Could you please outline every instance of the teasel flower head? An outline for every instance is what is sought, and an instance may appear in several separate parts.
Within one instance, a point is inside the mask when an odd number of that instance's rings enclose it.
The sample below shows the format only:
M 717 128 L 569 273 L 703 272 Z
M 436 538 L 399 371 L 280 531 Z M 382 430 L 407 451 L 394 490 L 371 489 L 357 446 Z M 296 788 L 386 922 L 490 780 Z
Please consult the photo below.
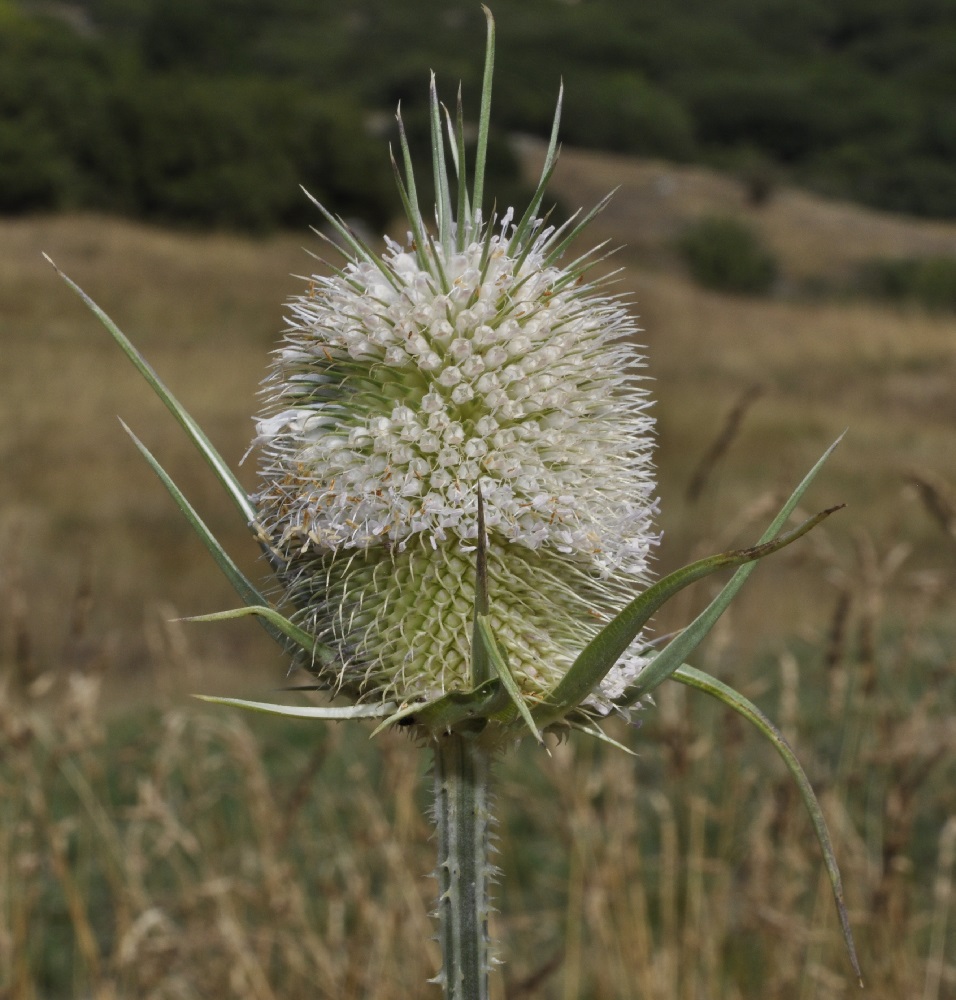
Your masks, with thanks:
M 633 319 L 623 301 L 589 276 L 595 253 L 565 263 L 565 252 L 592 216 L 556 227 L 537 216 L 556 155 L 555 130 L 541 182 L 527 211 L 518 219 L 511 209 L 484 217 L 481 208 L 487 124 L 479 137 L 473 191 L 467 189 L 460 95 L 456 122 L 446 114 L 450 143 L 446 149 L 434 79 L 431 90 L 433 163 L 437 205 L 432 226 L 418 209 L 415 179 L 403 128 L 404 179 L 396 169 L 410 227 L 403 243 L 387 240 L 384 255 L 376 255 L 326 212 L 346 244 L 344 266 L 308 280 L 307 289 L 289 303 L 288 326 L 266 383 L 266 405 L 257 427 L 262 460 L 257 526 L 273 554 L 298 623 L 335 653 L 329 664 L 313 664 L 321 684 L 357 699 L 414 705 L 473 688 L 473 617 L 486 588 L 488 622 L 524 700 L 545 699 L 591 637 L 648 583 L 649 560 L 654 544 L 653 426 Z M 625 654 L 588 700 L 602 713 L 639 673 L 642 657 Z M 458 196 L 453 205 L 446 153 L 457 171 Z M 477 579 L 480 547 L 486 580 Z
M 423 738 L 467 730 L 496 746 L 530 731 L 540 743 L 545 732 L 577 728 L 607 739 L 597 721 L 614 710 L 626 714 L 682 666 L 735 594 L 754 561 L 789 544 L 830 511 L 787 533 L 781 529 L 819 466 L 799 487 L 757 546 L 700 560 L 652 583 L 648 567 L 657 538 L 654 527 L 653 427 L 633 320 L 624 302 L 595 271 L 602 247 L 575 257 L 570 249 L 607 199 L 587 214 L 555 227 L 540 210 L 556 161 L 560 99 L 539 183 L 523 213 L 483 211 L 495 28 L 488 12 L 488 38 L 477 140 L 469 177 L 461 96 L 454 117 L 442 108 L 431 85 L 431 157 L 436 206 L 428 224 L 420 208 L 412 157 L 399 114 L 401 165 L 394 167 L 409 226 L 406 237 L 377 254 L 318 202 L 345 262 L 307 280 L 304 292 L 289 302 L 288 327 L 265 386 L 266 403 L 257 424 L 262 478 L 251 497 L 198 425 L 120 329 L 71 281 L 191 438 L 258 539 L 278 577 L 278 601 L 273 601 L 245 576 L 145 445 L 133 438 L 242 599 L 242 608 L 196 617 L 211 621 L 253 615 L 314 676 L 309 685 L 349 700 L 347 705 L 287 706 L 225 698 L 211 700 L 306 718 L 380 718 L 379 728 L 410 723 Z M 661 650 L 641 638 L 656 609 L 693 581 L 732 565 L 740 569 L 718 600 Z
M 166 471 L 138 438 L 133 440 L 240 596 L 242 607 L 195 618 L 209 621 L 252 615 L 315 676 L 313 687 L 345 696 L 351 704 L 291 705 L 200 695 L 204 700 L 291 717 L 331 720 L 377 718 L 379 728 L 409 724 L 434 753 L 439 935 L 444 964 L 437 978 L 448 1000 L 486 1000 L 491 962 L 490 761 L 499 750 L 530 732 L 537 739 L 574 728 L 614 743 L 599 719 L 614 710 L 626 714 L 668 678 L 712 695 L 756 726 L 781 755 L 798 786 L 823 851 L 853 969 L 860 976 L 839 873 L 819 804 L 788 743 L 756 706 L 725 683 L 686 663 L 744 583 L 756 561 L 792 543 L 839 508 L 828 508 L 788 532 L 784 526 L 835 444 L 803 479 L 755 546 L 703 558 L 651 583 L 648 564 L 656 541 L 651 421 L 633 322 L 623 301 L 591 274 L 597 252 L 566 260 L 566 254 L 595 212 L 555 228 L 539 212 L 557 155 L 557 114 L 540 181 L 525 213 L 483 211 L 495 26 L 487 9 L 488 37 L 474 170 L 468 178 L 461 99 L 445 134 L 433 77 L 431 96 L 432 167 L 436 199 L 434 222 L 427 225 L 419 206 L 411 155 L 399 118 L 404 172 L 395 170 L 410 229 L 378 255 L 319 204 L 345 248 L 345 264 L 313 278 L 289 307 L 288 328 L 269 375 L 257 439 L 261 452 L 261 488 L 251 497 L 199 426 L 123 332 L 76 284 L 66 277 L 185 430 L 264 549 L 280 581 L 280 601 L 274 604 L 245 576 Z M 642 641 L 642 631 L 657 609 L 693 582 L 729 567 L 737 571 L 705 609 L 661 648 Z

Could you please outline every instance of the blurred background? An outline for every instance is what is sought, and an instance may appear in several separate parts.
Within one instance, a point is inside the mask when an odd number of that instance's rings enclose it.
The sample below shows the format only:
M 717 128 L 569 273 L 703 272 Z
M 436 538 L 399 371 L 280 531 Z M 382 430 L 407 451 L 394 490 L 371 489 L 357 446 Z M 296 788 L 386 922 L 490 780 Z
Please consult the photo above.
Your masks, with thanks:
M 467 119 L 476 117 L 485 27 L 478 4 L 421 0 L 101 0 L 65 4 L 0 1 L 0 863 L 0 998 L 395 997 L 418 995 L 437 967 L 428 916 L 433 892 L 421 755 L 398 734 L 367 743 L 368 729 L 281 724 L 190 704 L 189 691 L 271 698 L 285 681 L 283 662 L 254 624 L 188 625 L 179 617 L 232 607 L 237 600 L 118 424 L 119 413 L 147 443 L 253 578 L 266 576 L 254 544 L 181 432 L 93 317 L 39 256 L 48 252 L 131 336 L 252 490 L 256 465 L 248 450 L 260 383 L 283 325 L 283 304 L 328 253 L 301 185 L 381 246 L 378 232 L 404 238 L 388 157 L 397 102 L 422 163 L 429 69 L 450 106 L 460 79 Z M 584 240 L 622 248 L 605 265 L 640 317 L 658 426 L 663 572 L 710 551 L 754 542 L 794 484 L 841 430 L 849 432 L 807 496 L 805 513 L 843 501 L 848 509 L 758 570 L 694 662 L 740 688 L 783 726 L 819 791 L 836 843 L 870 997 L 956 997 L 956 714 L 956 4 L 950 0 L 645 0 L 500 0 L 489 192 L 500 206 L 522 206 L 537 177 L 561 80 L 563 154 L 551 188 L 559 219 L 619 188 Z M 637 730 L 614 730 L 638 758 L 573 741 L 546 757 L 528 749 L 502 762 L 500 927 L 507 961 L 495 981 L 496 997 L 823 998 L 855 995 L 812 834 L 781 764 L 726 712 L 667 684 Z M 715 590 L 700 583 L 658 618 L 660 635 L 686 624 Z
M 421 82 L 422 67 L 434 69 L 451 98 L 460 79 L 468 106 L 473 106 L 482 67 L 473 55 L 483 29 L 471 3 L 442 0 L 390 3 L 383 0 L 90 0 L 86 3 L 5 1 L 0 6 L 0 112 L 0 211 L 12 213 L 85 208 L 195 227 L 213 225 L 256 231 L 300 223 L 298 184 L 379 226 L 396 205 L 377 133 L 387 130 L 400 100 L 411 129 L 421 122 L 428 94 Z M 956 112 L 952 104 L 954 16 L 949 0 L 804 0 L 738 0 L 624 3 L 619 0 L 503 0 L 494 10 L 500 26 L 496 121 L 501 179 L 516 171 L 504 136 L 516 133 L 547 135 L 560 78 L 568 89 L 561 130 L 566 145 L 712 165 L 746 174 L 755 199 L 776 179 L 788 179 L 825 194 L 928 217 L 956 216 Z

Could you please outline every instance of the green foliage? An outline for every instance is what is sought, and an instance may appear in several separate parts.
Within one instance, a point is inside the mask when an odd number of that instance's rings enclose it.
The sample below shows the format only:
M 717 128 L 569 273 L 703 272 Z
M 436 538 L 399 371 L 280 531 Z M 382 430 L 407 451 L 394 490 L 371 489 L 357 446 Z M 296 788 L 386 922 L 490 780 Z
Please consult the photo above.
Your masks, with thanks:
M 66 27 L 24 21 L 10 25 L 0 36 L 0 210 L 8 213 L 82 205 L 99 186 L 93 179 L 99 171 L 105 173 L 101 183 L 115 181 L 109 174 L 110 152 L 104 136 L 110 67 L 96 47 L 79 42 Z
M 152 69 L 163 71 L 184 68 L 194 71 L 217 73 L 238 70 L 248 61 L 250 38 L 255 38 L 257 25 L 249 17 L 254 13 L 249 4 L 232 0 L 206 0 L 200 3 L 193 0 L 162 0 L 152 4 L 142 26 L 141 49 L 145 64 Z
M 11 214 L 45 208 L 54 207 L 59 199 L 59 194 L 69 183 L 70 165 L 61 155 L 53 138 L 40 122 L 27 118 L 22 120 L 0 120 L 0 212 Z
M 380 150 L 353 127 L 360 110 L 308 99 L 292 86 L 246 80 L 224 81 L 178 76 L 148 78 L 140 89 L 119 99 L 128 137 L 130 158 L 135 167 L 133 198 L 139 214 L 164 221 L 231 227 L 260 231 L 301 217 L 303 204 L 300 184 L 344 214 L 358 214 L 379 225 L 391 214 L 391 178 Z
M 956 257 L 941 256 L 921 258 L 877 259 L 869 262 L 862 271 L 862 284 L 866 291 L 892 301 L 913 303 L 932 311 L 956 311 Z
M 445 88 L 461 79 L 467 113 L 477 105 L 481 19 L 477 6 L 445 0 L 416 0 L 411 18 L 408 5 L 372 0 L 347 5 L 327 0 L 88 0 L 82 6 L 48 5 L 61 20 L 8 0 L 0 3 L 0 212 L 88 206 L 164 219 L 259 229 L 286 222 L 300 210 L 276 190 L 288 177 L 345 199 L 345 210 L 374 221 L 389 211 L 388 172 L 373 165 L 382 152 L 356 123 L 392 111 L 399 100 L 410 121 L 427 107 L 421 67 L 432 67 Z M 832 195 L 915 214 L 956 217 L 956 120 L 951 99 L 956 80 L 956 4 L 951 0 L 849 0 L 836 4 L 815 0 L 721 0 L 717 3 L 597 0 L 575 5 L 547 0 L 495 0 L 499 37 L 496 119 L 503 129 L 546 135 L 561 73 L 566 83 L 563 140 L 573 144 L 659 157 L 728 163 L 751 151 L 788 178 Z M 151 102 L 182 85 L 183 134 L 169 136 L 171 111 Z M 289 106 L 273 115 L 267 90 L 282 85 Z M 512 165 L 497 178 L 514 189 L 518 172 Z M 155 166 L 136 159 L 158 150 L 164 155 Z M 330 151 L 324 139 L 354 147 Z M 130 133 L 144 145 L 129 148 Z
M 680 238 L 679 249 L 694 279 L 702 286 L 724 292 L 750 294 L 764 294 L 771 289 L 777 274 L 777 262 L 752 230 L 744 223 L 734 218 L 713 216 L 702 219 L 689 225 Z
M 942 160 L 924 155 L 908 156 L 898 150 L 890 150 L 879 163 L 872 163 L 866 149 L 859 146 L 850 146 L 836 150 L 822 161 L 812 175 L 816 181 L 815 185 L 826 193 L 839 197 L 853 197 L 868 204 L 900 212 L 924 216 L 953 217 L 956 204 L 956 173 Z
M 320 100 L 303 87 L 277 81 L 185 73 L 152 73 L 55 23 L 24 20 L 0 38 L 0 211 L 9 213 L 70 208 L 96 208 L 169 223 L 235 228 L 259 232 L 300 219 L 305 205 L 300 184 L 347 216 L 352 214 L 380 227 L 396 210 L 391 173 L 380 145 L 360 126 L 366 115 L 346 94 Z
M 679 160 L 690 159 L 695 152 L 694 123 L 682 103 L 646 80 L 643 76 L 629 72 L 618 72 L 610 74 L 594 74 L 572 80 L 565 98 L 563 138 L 570 144 Z

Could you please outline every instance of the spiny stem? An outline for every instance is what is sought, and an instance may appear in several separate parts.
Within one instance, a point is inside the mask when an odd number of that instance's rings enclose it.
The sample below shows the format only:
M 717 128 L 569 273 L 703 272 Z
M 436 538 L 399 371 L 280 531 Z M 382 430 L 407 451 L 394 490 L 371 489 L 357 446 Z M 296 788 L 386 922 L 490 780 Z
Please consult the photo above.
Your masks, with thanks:
M 493 869 L 489 862 L 490 801 L 489 796 L 491 752 L 470 736 L 452 732 L 440 738 L 435 745 L 434 787 L 435 791 L 434 816 L 438 837 L 438 865 L 439 894 L 437 911 L 443 966 L 439 979 L 442 984 L 445 1000 L 487 1000 L 490 959 L 489 935 L 490 887 Z

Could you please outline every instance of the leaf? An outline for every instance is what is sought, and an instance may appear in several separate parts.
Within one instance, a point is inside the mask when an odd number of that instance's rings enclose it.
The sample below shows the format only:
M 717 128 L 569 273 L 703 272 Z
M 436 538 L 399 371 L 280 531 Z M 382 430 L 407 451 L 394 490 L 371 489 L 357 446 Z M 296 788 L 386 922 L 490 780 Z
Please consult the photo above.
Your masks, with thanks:
M 319 641 L 312 635 L 290 621 L 269 605 L 262 604 L 224 611 L 187 617 L 181 620 L 189 622 L 211 622 L 235 619 L 252 615 L 262 619 L 313 657 L 318 658 L 325 665 L 335 662 L 338 658 L 332 649 Z
M 476 575 L 471 648 L 472 657 L 471 680 L 475 688 L 493 676 L 487 647 L 481 640 L 479 633 L 479 616 L 488 615 L 489 603 L 487 579 L 487 537 L 485 528 L 482 493 L 478 485 L 477 495 Z
M 422 270 L 431 274 L 430 262 L 425 250 L 426 243 L 425 228 L 417 193 L 413 163 L 403 120 L 399 107 L 396 117 L 399 129 L 399 141 L 402 152 L 405 174 L 404 180 L 393 154 L 391 160 L 397 188 L 400 196 L 407 219 L 412 228 L 416 257 Z
M 666 647 L 639 675 L 634 685 L 630 686 L 616 702 L 620 705 L 630 705 L 651 691 L 684 662 L 709 632 L 744 583 L 754 567 L 752 563 L 739 568 L 718 595 L 703 612 Z M 785 522 L 822 465 L 842 439 L 842 433 L 827 450 L 801 482 L 760 540 L 763 544 L 774 538 Z
M 655 611 L 682 589 L 718 570 L 758 560 L 790 544 L 840 507 L 834 507 L 815 515 L 793 530 L 763 544 L 706 558 L 675 571 L 638 596 L 595 636 L 580 654 L 548 698 L 548 704 L 535 712 L 535 717 L 542 726 L 561 717 L 584 700 L 626 650 Z M 642 671 L 636 683 L 627 693 L 641 684 L 642 693 L 646 693 L 645 674 L 656 679 L 655 664 L 665 655 L 666 649 Z M 686 629 L 672 644 L 680 642 L 687 633 Z
M 525 239 L 529 231 L 530 226 L 541 206 L 549 183 L 556 166 L 559 152 L 558 140 L 563 100 L 563 80 L 559 89 L 549 142 L 540 176 L 532 198 L 517 225 L 509 242 L 508 252 L 512 255 Z
M 504 688 L 518 712 L 539 744 L 543 744 L 544 740 L 528 708 L 527 704 L 508 664 L 505 651 L 500 648 L 495 639 L 489 620 L 486 615 L 479 615 L 476 621 L 478 634 L 487 651 L 488 656 Z
M 57 273 L 85 303 L 106 328 L 123 351 L 184 429 L 228 493 L 248 525 L 256 520 L 256 510 L 238 480 L 198 424 L 165 385 L 145 358 L 109 317 L 75 282 L 62 272 L 49 256 L 44 254 L 45 259 L 53 266 Z
M 622 698 L 617 700 L 617 704 L 631 704 L 659 686 L 682 663 L 682 654 L 688 654 L 702 641 L 731 600 L 739 586 L 726 595 L 733 578 L 713 603 L 684 630 L 642 670 L 634 684 L 629 687 Z M 808 520 L 792 531 L 779 536 L 772 541 L 742 552 L 760 553 L 751 557 L 755 560 L 786 546 L 807 532 L 836 510 L 842 509 L 843 504 L 821 512 Z M 715 605 L 719 610 L 712 614 L 707 614 Z
M 453 219 L 449 180 L 444 148 L 444 138 L 441 120 L 441 109 L 438 97 L 435 75 L 432 71 L 430 81 L 430 119 L 433 174 L 438 222 L 439 238 L 443 248 L 446 252 L 451 250 L 451 230 Z
M 366 262 L 374 266 L 395 290 L 401 290 L 397 280 L 383 260 L 349 227 L 341 217 L 332 213 L 304 187 L 300 187 L 304 194 L 320 212 L 345 245 L 346 249 L 337 244 L 324 234 L 317 231 L 318 235 L 334 246 L 347 259 Z
M 464 722 L 477 719 L 483 720 L 507 706 L 509 699 L 498 678 L 493 678 L 470 691 L 459 691 L 451 692 L 432 702 L 405 704 L 382 722 L 372 733 L 372 738 L 386 728 L 405 719 L 412 719 L 433 732 L 449 731 Z
M 472 222 L 474 226 L 474 216 L 481 211 L 482 205 L 490 123 L 492 90 L 495 50 L 495 21 L 488 6 L 482 5 L 487 24 L 485 65 L 484 66 L 477 141 L 475 159 L 473 192 L 471 204 L 473 216 Z
M 233 698 L 197 694 L 192 696 L 205 702 L 241 708 L 248 710 L 288 717 L 335 721 L 368 718 L 379 718 L 392 710 L 395 706 L 389 702 L 381 705 L 325 706 L 291 706 Z
M 702 671 L 684 664 L 673 670 L 673 679 L 715 697 L 753 724 L 772 744 L 782 758 L 798 787 L 821 847 L 830 881 L 849 958 L 861 988 L 863 983 L 843 892 L 842 882 L 833 847 L 822 811 L 811 785 L 796 756 L 783 735 L 765 715 L 750 701 L 731 687 Z
M 446 115 L 448 126 L 449 143 L 455 168 L 458 187 L 458 208 L 456 220 L 456 248 L 459 252 L 463 251 L 466 244 L 466 237 L 470 240 L 473 227 L 467 184 L 467 172 L 464 115 L 460 82 L 457 94 L 456 119 L 454 127 L 446 108 Z
M 590 223 L 594 218 L 604 210 L 611 201 L 617 189 L 615 189 L 598 202 L 567 234 L 557 245 L 549 246 L 549 252 L 541 266 L 545 268 L 553 265 L 561 258 L 568 247 L 576 238 Z
M 249 605 L 267 605 L 266 599 L 245 576 L 227 553 L 172 479 L 146 447 L 123 421 L 120 421 L 124 429 L 142 455 L 171 495 L 173 499 L 242 600 Z M 270 623 L 263 621 L 264 627 L 274 639 L 284 645 L 284 635 Z

